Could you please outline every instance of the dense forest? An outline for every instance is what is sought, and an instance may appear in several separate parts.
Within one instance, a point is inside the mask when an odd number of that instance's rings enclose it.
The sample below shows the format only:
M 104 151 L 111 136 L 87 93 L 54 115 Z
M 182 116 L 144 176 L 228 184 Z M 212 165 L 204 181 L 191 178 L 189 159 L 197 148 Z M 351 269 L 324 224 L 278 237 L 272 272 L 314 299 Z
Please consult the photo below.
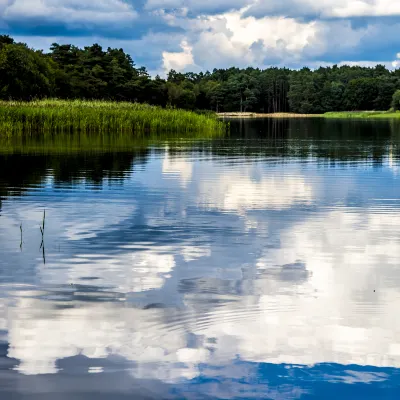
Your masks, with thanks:
M 387 110 L 393 105 L 397 109 L 400 103 L 400 70 L 390 71 L 381 65 L 371 68 L 356 66 L 340 66 L 324 67 L 314 70 L 307 69 L 291 70 L 284 68 L 270 68 L 263 70 L 256 68 L 239 69 L 234 67 L 198 73 L 181 73 L 171 70 L 166 79 L 150 77 L 145 67 L 137 67 L 132 58 L 121 49 L 103 49 L 98 43 L 81 49 L 73 45 L 53 44 L 48 52 L 31 49 L 25 44 L 15 42 L 11 37 L 3 35 L 0 39 L 0 100 L 26 100 L 53 97 L 63 99 L 102 99 L 120 101 L 132 101 L 195 110 L 213 110 L 219 112 L 241 111 L 266 112 L 322 113 L 330 111 Z

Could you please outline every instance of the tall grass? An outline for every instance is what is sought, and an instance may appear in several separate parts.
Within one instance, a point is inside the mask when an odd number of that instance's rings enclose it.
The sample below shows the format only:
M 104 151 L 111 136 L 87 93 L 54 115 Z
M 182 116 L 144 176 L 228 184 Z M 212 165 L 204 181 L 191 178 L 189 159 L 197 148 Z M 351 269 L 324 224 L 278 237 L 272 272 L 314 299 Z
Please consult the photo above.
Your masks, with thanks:
M 209 114 L 201 115 L 195 112 L 173 109 L 164 109 L 159 107 L 135 103 L 121 103 L 101 101 L 87 101 L 42 100 L 29 102 L 0 102 L 0 135 L 9 135 L 30 133 L 55 132 L 62 132 L 66 133 L 76 131 L 88 133 L 97 132 L 134 133 L 136 137 L 151 132 L 178 133 L 181 135 L 196 132 L 212 133 L 225 131 L 225 124 L 217 118 L 216 114 Z

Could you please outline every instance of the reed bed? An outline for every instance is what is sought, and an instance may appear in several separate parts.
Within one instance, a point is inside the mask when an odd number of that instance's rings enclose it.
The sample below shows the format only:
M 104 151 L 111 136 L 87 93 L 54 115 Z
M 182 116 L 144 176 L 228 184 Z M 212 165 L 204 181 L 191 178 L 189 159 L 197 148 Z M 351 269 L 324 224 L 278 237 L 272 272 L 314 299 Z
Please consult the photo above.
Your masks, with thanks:
M 67 133 L 76 131 L 88 133 L 103 133 L 111 131 L 117 133 L 132 133 L 136 136 L 154 132 L 189 134 L 195 132 L 216 133 L 225 131 L 225 124 L 217 118 L 216 114 L 198 114 L 194 112 L 175 109 L 166 109 L 145 104 L 121 102 L 93 101 L 40 100 L 29 102 L 4 101 L 0 102 L 0 135 L 10 135 L 30 133 L 57 132 Z

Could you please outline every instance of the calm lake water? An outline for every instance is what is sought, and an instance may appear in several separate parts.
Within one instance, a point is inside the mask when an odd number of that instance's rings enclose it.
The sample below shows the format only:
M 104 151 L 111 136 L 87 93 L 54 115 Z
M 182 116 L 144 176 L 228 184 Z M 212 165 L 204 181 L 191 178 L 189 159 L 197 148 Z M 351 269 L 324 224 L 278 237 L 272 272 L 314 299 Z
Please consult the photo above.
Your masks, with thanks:
M 340 399 L 400 398 L 400 123 L 386 121 L 256 120 L 232 122 L 230 135 L 212 140 L 156 139 L 137 141 L 111 135 L 93 138 L 60 135 L 0 141 L 0 398 L 46 400 L 83 399 Z M 40 229 L 46 211 L 43 241 Z

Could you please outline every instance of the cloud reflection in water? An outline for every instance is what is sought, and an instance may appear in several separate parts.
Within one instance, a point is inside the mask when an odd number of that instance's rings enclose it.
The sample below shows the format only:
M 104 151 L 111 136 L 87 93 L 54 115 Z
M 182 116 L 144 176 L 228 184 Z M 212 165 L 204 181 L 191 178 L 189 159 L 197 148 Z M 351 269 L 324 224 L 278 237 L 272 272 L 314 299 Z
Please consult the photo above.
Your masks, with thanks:
M 309 365 L 303 371 L 314 377 L 323 373 L 317 365 L 333 363 L 348 367 L 337 375 L 327 367 L 323 380 L 349 383 L 384 382 L 390 378 L 384 372 L 352 370 L 351 364 L 383 368 L 400 368 L 400 319 L 396 317 L 400 302 L 398 264 L 399 260 L 400 220 L 396 204 L 373 203 L 367 199 L 362 205 L 347 205 L 346 194 L 361 193 L 366 180 L 380 180 L 382 169 L 369 176 L 358 170 L 350 181 L 346 168 L 335 171 L 336 187 L 341 187 L 341 203 L 325 194 L 330 191 L 329 169 L 317 170 L 311 162 L 307 168 L 270 166 L 266 160 L 239 169 L 221 161 L 197 160 L 195 164 L 181 157 L 179 161 L 155 157 L 152 166 L 129 177 L 122 199 L 115 193 L 99 193 L 97 201 L 101 206 L 93 208 L 93 220 L 78 196 L 71 196 L 63 203 L 53 203 L 53 221 L 49 220 L 48 259 L 46 265 L 35 259 L 32 272 L 37 283 L 21 288 L 8 282 L 9 296 L 2 299 L 0 329 L 7 332 L 8 357 L 18 361 L 17 372 L 27 375 L 62 374 L 61 365 L 69 359 L 86 356 L 89 372 L 108 373 L 107 363 L 118 358 L 132 379 L 151 380 L 177 385 L 190 381 L 204 386 L 205 393 L 224 395 L 206 380 L 229 381 L 231 389 L 242 387 L 237 379 L 258 374 L 262 364 L 276 369 L 296 365 Z M 287 385 L 268 389 L 270 398 L 298 398 L 311 390 L 286 377 Z M 8 217 L 18 214 L 20 205 L 17 201 L 3 206 Z M 7 243 L 6 233 L 12 230 L 11 222 L 5 219 L 0 238 Z M 55 237 L 61 237 L 63 249 L 57 253 L 54 249 Z M 40 203 L 40 192 L 29 200 L 32 207 Z M 170 188 L 167 194 L 160 190 L 166 179 Z M 391 183 L 395 175 L 384 176 Z

